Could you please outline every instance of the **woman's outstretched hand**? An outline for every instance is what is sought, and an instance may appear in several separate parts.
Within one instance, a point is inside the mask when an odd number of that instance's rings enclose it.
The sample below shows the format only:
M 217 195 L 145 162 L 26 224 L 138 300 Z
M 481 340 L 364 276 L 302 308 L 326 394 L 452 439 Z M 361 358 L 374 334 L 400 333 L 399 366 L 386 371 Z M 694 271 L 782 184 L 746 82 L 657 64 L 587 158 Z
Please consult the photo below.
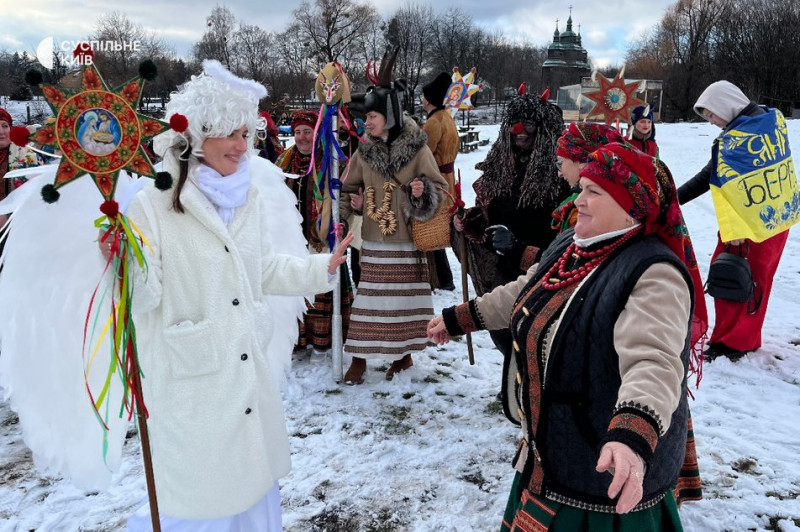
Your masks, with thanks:
M 445 326 L 442 315 L 438 315 L 429 322 L 427 326 L 427 336 L 432 339 L 436 344 L 441 345 L 449 342 L 451 338 Z
M 355 236 L 352 232 L 348 232 L 344 239 L 341 240 L 339 244 L 333 252 L 329 264 L 328 273 L 332 275 L 336 274 L 339 268 L 346 260 L 346 251 Z
M 616 512 L 622 514 L 630 512 L 639 502 L 643 495 L 644 465 L 638 455 L 628 446 L 619 442 L 608 442 L 602 448 L 596 468 L 598 472 L 610 471 L 613 475 L 613 479 L 608 491 L 608 497 L 613 499 L 620 495 L 616 507 Z

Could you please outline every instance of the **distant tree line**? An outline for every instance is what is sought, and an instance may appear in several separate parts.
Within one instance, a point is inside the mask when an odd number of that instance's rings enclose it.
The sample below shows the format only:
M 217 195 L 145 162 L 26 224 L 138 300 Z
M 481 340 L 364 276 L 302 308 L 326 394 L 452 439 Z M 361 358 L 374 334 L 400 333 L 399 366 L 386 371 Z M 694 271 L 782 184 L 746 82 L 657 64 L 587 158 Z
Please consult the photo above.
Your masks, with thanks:
M 324 64 L 335 59 L 342 64 L 356 92 L 365 90 L 367 62 L 380 59 L 386 49 L 399 48 L 394 77 L 406 79 L 412 93 L 438 72 L 458 67 L 465 73 L 475 66 L 486 89 L 473 100 L 503 99 L 506 89 L 527 81 L 534 90 L 541 89 L 541 66 L 546 58 L 546 46 L 511 40 L 498 31 L 488 31 L 477 26 L 468 12 L 454 6 L 437 12 L 430 4 L 408 2 L 383 19 L 368 0 L 306 0 L 296 10 L 284 31 L 271 32 L 235 17 L 227 7 L 215 6 L 207 18 L 205 31 L 187 59 L 179 58 L 158 34 L 132 22 L 123 12 L 113 12 L 99 17 L 90 39 L 141 43 L 137 50 L 105 50 L 96 52 L 95 60 L 108 84 L 113 87 L 137 75 L 138 62 L 147 57 L 155 61 L 159 69 L 158 79 L 145 85 L 144 97 L 166 100 L 171 92 L 199 70 L 203 59 L 217 59 L 238 74 L 262 82 L 271 92 L 265 105 L 274 109 L 287 97 L 294 102 L 311 97 L 315 75 Z M 699 94 L 710 82 L 723 78 L 738 84 L 752 99 L 782 109 L 786 115 L 800 103 L 800 2 L 794 0 L 677 0 L 642 38 L 631 45 L 626 54 L 626 77 L 664 80 L 664 108 L 661 115 L 665 120 L 695 119 L 692 106 Z M 24 100 L 39 91 L 24 84 L 24 73 L 31 68 L 40 68 L 47 82 L 77 85 L 77 76 L 56 59 L 53 70 L 46 70 L 27 54 L 0 52 L 0 95 Z M 620 66 L 600 70 L 608 76 L 616 74 Z
M 679 0 L 667 10 L 661 21 L 628 50 L 626 58 L 626 77 L 664 79 L 665 119 L 694 119 L 693 104 L 704 88 L 713 81 L 725 79 L 739 85 L 747 95 L 758 102 L 781 109 L 786 115 L 800 106 L 800 5 L 797 0 Z
M 206 20 L 206 31 L 193 47 L 189 59 L 183 59 L 154 32 L 134 23 L 123 12 L 114 12 L 101 16 L 88 40 L 140 43 L 138 50 L 96 50 L 94 61 L 109 86 L 114 87 L 137 75 L 138 63 L 145 58 L 155 60 L 159 70 L 158 79 L 145 85 L 144 97 L 164 99 L 191 75 L 199 72 L 203 59 L 217 59 L 239 75 L 260 81 L 270 90 L 267 107 L 279 105 L 285 96 L 295 101 L 311 97 L 316 73 L 325 63 L 336 60 L 342 64 L 356 92 L 367 88 L 366 70 L 369 61 L 379 61 L 386 49 L 399 48 L 394 77 L 405 78 L 412 93 L 441 70 L 449 72 L 457 65 L 464 74 L 475 66 L 486 90 L 476 100 L 502 98 L 506 87 L 515 87 L 526 80 L 535 88 L 541 84 L 541 65 L 546 57 L 546 46 L 511 40 L 499 32 L 490 32 L 478 27 L 467 12 L 457 7 L 438 12 L 429 4 L 407 3 L 384 20 L 370 2 L 353 0 L 308 0 L 295 9 L 291 22 L 283 31 L 271 32 L 244 20 L 238 20 L 227 7 L 215 6 Z M 25 85 L 24 74 L 30 68 L 42 70 L 45 81 L 75 88 L 80 80 L 77 72 L 70 72 L 60 63 L 51 70 L 45 69 L 26 53 L 8 53 L 0 51 L 0 94 L 16 99 L 27 99 L 39 90 Z

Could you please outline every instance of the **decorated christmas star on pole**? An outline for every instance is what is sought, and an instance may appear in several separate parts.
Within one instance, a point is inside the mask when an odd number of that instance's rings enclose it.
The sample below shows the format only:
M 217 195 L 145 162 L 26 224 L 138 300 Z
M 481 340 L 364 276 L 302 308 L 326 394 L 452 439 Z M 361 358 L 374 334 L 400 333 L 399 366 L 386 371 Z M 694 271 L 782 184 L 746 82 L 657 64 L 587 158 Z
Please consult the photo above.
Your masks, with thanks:
M 603 116 L 606 124 L 610 125 L 615 122 L 630 122 L 630 112 L 636 107 L 646 103 L 635 96 L 639 89 L 641 82 L 626 83 L 623 77 L 624 69 L 614 79 L 610 80 L 598 72 L 593 73 L 600 85 L 599 89 L 581 94 L 595 103 L 591 111 L 587 114 L 586 119 Z
M 472 110 L 474 107 L 471 101 L 471 96 L 478 92 L 482 87 L 482 83 L 475 83 L 477 69 L 474 66 L 466 76 L 462 76 L 458 67 L 453 67 L 452 82 L 447 91 L 444 104 L 447 109 L 449 109 L 451 116 L 455 116 L 458 110 Z
M 61 151 L 62 157 L 55 176 L 55 182 L 44 186 L 40 192 L 45 202 L 54 204 L 60 197 L 58 189 L 86 175 L 93 180 L 104 200 L 100 206 L 102 216 L 95 220 L 102 245 L 109 246 L 104 278 L 110 278 L 110 285 L 104 287 L 101 279 L 92 295 L 83 330 L 83 359 L 85 387 L 96 417 L 104 431 L 103 453 L 105 457 L 110 416 L 127 414 L 129 420 L 137 413 L 154 531 L 160 529 L 146 420 L 147 412 L 141 388 L 142 374 L 138 359 L 135 327 L 131 311 L 134 292 L 132 267 L 147 269 L 143 249 L 148 243 L 132 221 L 121 212 L 114 196 L 120 172 L 124 171 L 156 179 L 157 188 L 169 189 L 173 180 L 167 172 L 156 172 L 142 144 L 171 127 L 176 130 L 186 129 L 185 118 L 177 116 L 168 124 L 137 112 L 145 79 L 152 80 L 156 75 L 156 65 L 148 59 L 140 65 L 138 77 L 110 90 L 91 61 L 84 66 L 81 90 L 71 91 L 42 83 L 41 74 L 32 72 L 25 76 L 29 83 L 40 86 L 55 118 L 54 124 L 43 127 L 26 139 L 16 134 L 17 143 L 30 140 Z M 92 389 L 89 377 L 97 367 L 105 375 L 101 389 Z M 122 380 L 122 398 L 110 397 L 114 379 Z M 107 358 L 103 356 L 100 346 L 107 337 L 111 347 Z M 105 300 L 110 300 L 111 315 L 100 316 Z M 75 53 L 91 54 L 79 46 Z

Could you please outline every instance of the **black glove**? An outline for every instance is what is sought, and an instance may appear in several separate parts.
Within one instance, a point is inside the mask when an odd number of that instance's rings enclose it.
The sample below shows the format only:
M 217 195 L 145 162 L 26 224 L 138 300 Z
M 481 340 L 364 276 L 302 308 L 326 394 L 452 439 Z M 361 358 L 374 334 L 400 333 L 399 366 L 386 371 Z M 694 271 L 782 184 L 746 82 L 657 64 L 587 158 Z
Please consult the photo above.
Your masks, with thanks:
M 510 254 L 518 248 L 520 244 L 511 231 L 505 225 L 493 225 L 486 228 L 485 232 L 492 247 L 498 255 L 503 256 Z

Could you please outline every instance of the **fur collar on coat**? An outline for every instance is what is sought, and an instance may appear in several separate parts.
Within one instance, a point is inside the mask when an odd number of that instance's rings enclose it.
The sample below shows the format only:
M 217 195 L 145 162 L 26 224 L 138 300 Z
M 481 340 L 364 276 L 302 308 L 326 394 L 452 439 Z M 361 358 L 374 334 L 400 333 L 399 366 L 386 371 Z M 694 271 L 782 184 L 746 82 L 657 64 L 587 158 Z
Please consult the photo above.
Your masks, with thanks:
M 402 130 L 397 138 L 389 144 L 380 139 L 367 134 L 358 150 L 365 163 L 378 173 L 386 177 L 395 175 L 412 160 L 421 149 L 427 145 L 427 134 L 417 126 L 415 122 L 405 115 Z

